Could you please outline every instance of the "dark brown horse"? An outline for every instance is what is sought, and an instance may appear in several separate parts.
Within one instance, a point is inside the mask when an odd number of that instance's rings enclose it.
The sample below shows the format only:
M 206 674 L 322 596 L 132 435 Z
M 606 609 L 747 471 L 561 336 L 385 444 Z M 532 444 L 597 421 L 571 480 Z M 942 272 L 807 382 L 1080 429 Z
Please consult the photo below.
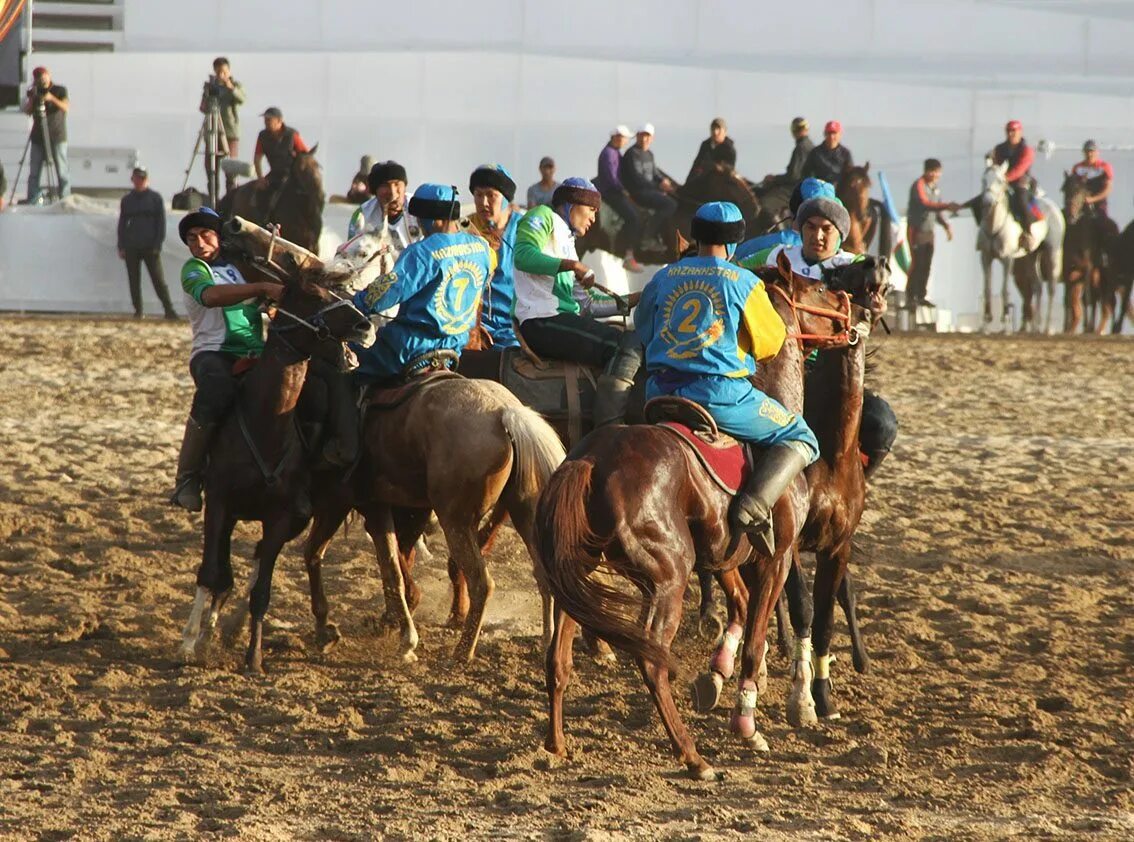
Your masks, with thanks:
M 1065 286 L 1065 332 L 1076 333 L 1080 328 L 1102 334 L 1109 328 L 1116 309 L 1116 299 L 1120 299 L 1120 285 L 1112 257 L 1119 240 L 1119 233 L 1114 221 L 1094 213 L 1086 201 L 1089 192 L 1086 179 L 1073 173 L 1066 174 L 1062 187 L 1066 225 L 1063 276 Z M 1120 301 L 1117 306 L 1121 309 L 1125 303 Z
M 537 527 L 541 563 L 555 599 L 555 628 L 546 663 L 550 722 L 544 747 L 554 754 L 565 754 L 562 701 L 571 673 L 574 630 L 579 625 L 635 657 L 672 744 L 694 778 L 715 779 L 715 771 L 701 758 L 675 706 L 670 688 L 670 646 L 679 626 L 686 587 L 694 569 L 729 570 L 739 565 L 756 608 L 748 611 L 743 649 L 741 693 L 731 727 L 746 743 L 756 748 L 767 748 L 755 727 L 756 676 L 762 659 L 767 622 L 787 573 L 791 547 L 805 516 L 806 487 L 801 475 L 775 507 L 776 554 L 773 558 L 757 556 L 744 539 L 730 557 L 725 556 L 730 543 L 727 513 L 732 498 L 717 487 L 684 446 L 671 433 L 653 426 L 604 427 L 589 436 L 553 476 L 540 502 Z M 780 264 L 771 299 L 794 337 L 804 334 L 846 341 L 852 316 L 848 300 L 843 315 L 832 317 L 845 298 L 792 273 L 789 265 Z M 767 367 L 766 391 L 791 411 L 803 410 L 803 342 L 790 339 Z M 598 568 L 625 579 L 642 593 L 641 600 L 594 577 Z
M 843 249 L 852 253 L 859 254 L 865 253 L 870 247 L 877 232 L 878 224 L 878 213 L 871 201 L 870 194 L 872 183 L 869 173 L 870 165 L 868 161 L 865 165 L 848 167 L 842 174 L 836 186 L 836 194 L 847 209 L 850 216 L 850 230 L 842 245 Z
M 284 238 L 309 251 L 317 253 L 322 229 L 322 217 L 325 201 L 321 168 L 315 156 L 318 143 L 307 152 L 295 154 L 289 171 L 278 186 L 264 179 L 248 182 L 227 193 L 219 203 L 218 212 L 225 217 L 239 216 L 260 225 L 279 224 Z
M 193 607 L 183 633 L 182 654 L 192 659 L 213 632 L 222 606 L 234 586 L 229 542 L 237 520 L 260 521 L 264 532 L 256 547 L 249 604 L 251 634 L 244 665 L 252 673 L 263 673 L 262 628 L 268 604 L 275 561 L 284 544 L 302 532 L 312 515 L 307 490 L 309 479 L 306 458 L 298 436 L 295 412 L 312 354 L 330 353 L 334 360 L 344 360 L 346 341 L 368 344 L 374 340 L 373 326 L 349 301 L 317 285 L 311 272 L 299 269 L 287 254 L 282 272 L 250 260 L 237 262 L 247 274 L 264 273 L 285 283 L 286 291 L 276 310 L 262 356 L 243 380 L 233 412 L 219 428 L 210 451 L 205 483 L 204 546 Z

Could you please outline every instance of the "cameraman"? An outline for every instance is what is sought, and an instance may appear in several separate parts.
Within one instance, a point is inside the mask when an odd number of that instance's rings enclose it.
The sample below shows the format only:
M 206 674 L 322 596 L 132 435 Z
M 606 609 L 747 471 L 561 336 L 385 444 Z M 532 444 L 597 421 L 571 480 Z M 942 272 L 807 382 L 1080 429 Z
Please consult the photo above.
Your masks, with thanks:
M 245 102 L 245 93 L 241 84 L 233 78 L 229 61 L 226 57 L 217 57 L 213 63 L 214 73 L 204 85 L 200 107 L 202 114 L 208 114 L 210 103 L 215 102 L 227 145 L 227 157 L 234 160 L 239 158 L 239 122 L 238 107 Z M 228 178 L 228 189 L 234 187 L 234 179 Z M 212 164 L 206 155 L 207 174 Z M 218 138 L 218 150 L 222 146 Z
M 59 198 L 65 198 L 71 194 L 67 153 L 66 114 L 69 109 L 69 101 L 65 87 L 53 84 L 49 70 L 43 66 L 33 69 L 33 84 L 27 91 L 26 98 L 21 110 L 34 118 L 30 138 L 30 157 L 27 202 L 35 204 L 41 199 L 40 178 L 46 154 L 52 154 L 58 180 Z M 44 125 L 50 150 L 44 148 Z

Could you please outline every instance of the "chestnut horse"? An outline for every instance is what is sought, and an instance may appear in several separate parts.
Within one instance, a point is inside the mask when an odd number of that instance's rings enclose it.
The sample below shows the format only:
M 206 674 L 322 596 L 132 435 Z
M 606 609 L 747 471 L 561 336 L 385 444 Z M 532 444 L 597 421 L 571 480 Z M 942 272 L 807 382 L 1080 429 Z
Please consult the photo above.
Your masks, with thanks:
M 842 245 L 842 249 L 855 254 L 865 253 L 870 246 L 876 233 L 877 225 L 877 215 L 873 212 L 870 196 L 872 182 L 869 173 L 870 164 L 868 162 L 862 166 L 852 166 L 843 171 L 836 186 L 836 194 L 848 211 L 850 218 L 850 230 Z
M 733 730 L 751 747 L 767 749 L 755 726 L 756 683 L 770 613 L 788 572 L 790 549 L 805 517 L 807 491 L 802 474 L 775 507 L 776 552 L 773 558 L 757 556 L 744 538 L 727 558 L 731 537 L 727 519 L 731 497 L 717 487 L 684 445 L 670 433 L 650 425 L 603 427 L 586 438 L 552 477 L 540 501 L 537 523 L 540 563 L 555 599 L 555 630 L 545 659 L 550 721 L 544 748 L 555 754 L 565 754 L 562 701 L 571 674 L 574 631 L 578 625 L 635 657 L 673 746 L 694 778 L 709 780 L 718 776 L 699 754 L 673 702 L 670 686 L 670 646 L 680 624 L 685 590 L 694 568 L 721 571 L 740 567 L 749 593 L 756 595 L 756 608 L 747 612 L 739 702 L 732 721 Z M 848 341 L 853 334 L 851 306 L 847 297 L 792 273 L 789 265 L 774 267 L 781 276 L 770 283 L 771 300 L 789 328 L 791 338 L 766 366 L 766 391 L 794 412 L 802 411 L 804 335 L 812 342 Z M 642 601 L 591 576 L 599 568 L 624 578 L 642 593 Z
M 364 315 L 347 300 L 318 285 L 316 272 L 299 268 L 285 247 L 280 247 L 286 269 L 251 260 L 237 262 L 249 278 L 255 271 L 285 283 L 286 291 L 276 310 L 261 358 L 242 381 L 236 404 L 227 419 L 220 425 L 211 448 L 205 480 L 204 546 L 193 607 L 183 633 L 182 654 L 191 659 L 209 639 L 233 584 L 230 544 L 232 530 L 238 520 L 260 521 L 264 530 L 256 548 L 249 604 L 251 634 L 244 662 L 250 673 L 263 673 L 262 640 L 263 621 L 267 610 L 275 561 L 284 544 L 299 534 L 312 517 L 306 489 L 309 479 L 306 459 L 296 428 L 295 410 L 305 380 L 310 357 L 328 347 L 336 361 L 344 359 L 346 341 L 368 345 L 374 341 L 374 329 Z M 259 250 L 268 237 L 235 237 L 253 254 L 264 257 Z
M 264 180 L 250 181 L 230 191 L 220 200 L 218 210 L 224 217 L 239 216 L 262 225 L 279 224 L 283 236 L 289 241 L 313 253 L 317 253 L 322 229 L 322 215 L 325 203 L 321 168 L 315 156 L 317 144 L 306 153 L 295 153 L 290 170 L 279 187 L 273 188 Z M 274 189 L 279 191 L 273 200 L 270 193 Z

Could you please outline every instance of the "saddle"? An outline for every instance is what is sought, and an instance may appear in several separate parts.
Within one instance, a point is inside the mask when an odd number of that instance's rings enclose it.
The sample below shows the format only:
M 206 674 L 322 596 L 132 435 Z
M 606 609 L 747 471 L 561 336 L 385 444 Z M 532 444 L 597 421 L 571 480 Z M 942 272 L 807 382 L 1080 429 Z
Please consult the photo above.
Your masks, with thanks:
M 410 361 L 403 370 L 400 378 L 391 383 L 375 384 L 369 388 L 364 398 L 364 406 L 366 410 L 391 410 L 401 405 L 422 391 L 435 385 L 440 382 L 463 377 L 448 366 L 459 358 L 455 351 L 440 350 L 427 353 Z
M 753 446 L 721 432 L 705 408 L 693 401 L 675 396 L 661 396 L 647 401 L 644 411 L 646 421 L 673 434 L 689 447 L 713 481 L 728 494 L 734 495 L 742 488 L 750 473 L 757 454 Z
M 572 446 L 581 440 L 585 423 L 589 426 L 599 370 L 576 362 L 541 359 L 525 347 L 518 349 L 507 348 L 501 355 L 499 381 L 525 405 L 535 409 L 549 420 L 566 424 L 569 442 Z

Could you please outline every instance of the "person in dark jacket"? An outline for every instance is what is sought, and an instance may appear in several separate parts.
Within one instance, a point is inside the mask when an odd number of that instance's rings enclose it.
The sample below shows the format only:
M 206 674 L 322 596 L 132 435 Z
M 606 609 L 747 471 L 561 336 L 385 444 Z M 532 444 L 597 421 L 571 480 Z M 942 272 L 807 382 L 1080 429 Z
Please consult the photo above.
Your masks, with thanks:
M 737 156 L 734 142 L 727 134 L 727 124 L 723 118 L 717 117 L 712 120 L 710 127 L 710 136 L 701 143 L 687 179 L 689 181 L 713 169 L 722 169 L 735 170 Z
M 805 117 L 797 117 L 792 120 L 790 130 L 795 143 L 785 172 L 778 174 L 768 174 L 763 181 L 763 186 L 767 188 L 776 187 L 787 187 L 789 191 L 794 189 L 797 184 L 803 179 L 803 171 L 805 163 L 814 146 L 809 135 L 809 123 Z
M 652 217 L 646 221 L 641 233 L 642 243 L 661 230 L 674 214 L 678 205 L 672 194 L 677 190 L 672 180 L 656 166 L 654 155 L 650 149 L 654 135 L 654 125 L 646 122 L 636 133 L 636 143 L 623 155 L 620 177 L 635 204 L 653 211 Z
M 926 296 L 935 242 L 934 231 L 935 222 L 944 229 L 947 240 L 953 240 L 953 232 L 945 213 L 958 211 L 961 207 L 959 203 L 942 201 L 938 184 L 943 167 L 939 160 L 931 158 L 925 160 L 922 175 L 911 185 L 907 215 L 907 240 L 911 253 L 911 263 L 908 275 L 906 300 L 908 309 L 913 310 L 919 305 L 933 306 Z
M 1038 217 L 1033 210 L 1035 183 L 1029 171 L 1035 156 L 1034 150 L 1023 137 L 1021 121 L 1013 119 L 1005 124 L 1005 141 L 995 146 L 992 151 L 991 156 L 995 165 L 1007 164 L 1005 179 L 1012 188 L 1009 204 L 1012 213 L 1023 229 L 1019 245 L 1027 251 L 1031 251 L 1030 228 Z
M 603 147 L 598 159 L 598 174 L 593 183 L 600 192 L 602 203 L 612 208 L 623 220 L 623 226 L 619 232 L 614 245 L 616 253 L 621 253 L 624 257 L 623 265 L 629 272 L 640 273 L 644 269 L 636 259 L 634 253 L 641 236 L 642 214 L 632 200 L 621 178 L 622 148 L 633 135 L 625 125 L 620 124 L 610 131 L 610 141 Z
M 135 167 L 130 178 L 134 188 L 122 198 L 117 229 L 118 255 L 126 264 L 130 293 L 135 319 L 143 316 L 143 306 L 140 284 L 141 262 L 145 264 L 156 294 L 164 309 L 165 319 L 177 319 L 164 277 L 160 254 L 165 235 L 165 215 L 162 197 L 149 187 L 148 172 L 144 167 Z
M 808 155 L 801 174 L 803 178 L 812 177 L 837 185 L 843 172 L 854 165 L 851 151 L 841 144 L 842 127 L 840 122 L 833 120 L 826 123 L 824 130 L 824 143 L 814 147 Z
M 254 151 L 253 163 L 257 178 L 263 178 L 261 159 L 267 158 L 269 166 L 268 181 L 273 184 L 283 179 L 290 172 L 292 159 L 298 153 L 308 152 L 309 149 L 297 130 L 288 126 L 284 122 L 281 110 L 276 107 L 269 107 L 263 114 L 265 128 L 258 135 Z

